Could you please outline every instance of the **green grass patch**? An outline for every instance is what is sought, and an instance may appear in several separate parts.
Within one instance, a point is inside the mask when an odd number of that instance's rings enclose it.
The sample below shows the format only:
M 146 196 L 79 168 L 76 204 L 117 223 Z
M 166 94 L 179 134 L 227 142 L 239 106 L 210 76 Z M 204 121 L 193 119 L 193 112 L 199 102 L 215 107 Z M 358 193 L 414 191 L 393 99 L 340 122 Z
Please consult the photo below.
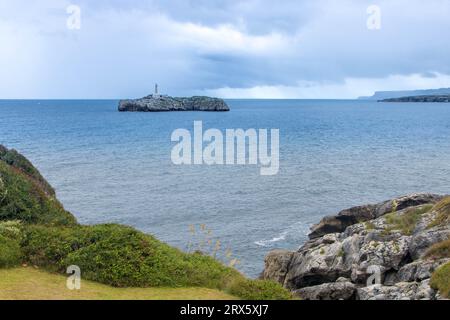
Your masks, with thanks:
M 277 283 L 272 281 L 254 280 L 239 278 L 231 283 L 228 289 L 231 294 L 239 297 L 246 300 L 286 300 L 291 299 L 291 294 Z
M 434 220 L 428 225 L 428 228 L 432 228 L 438 226 L 444 225 L 450 223 L 450 197 L 446 197 L 435 205 L 433 208 L 433 211 L 436 212 L 436 216 Z
M 238 298 L 218 290 L 198 287 L 172 288 L 160 287 L 154 288 L 118 288 L 86 280 L 82 278 L 80 290 L 68 290 L 66 284 L 67 276 L 50 273 L 39 269 L 28 267 L 20 267 L 8 269 L 0 269 L 0 300 L 234 300 Z
M 433 259 L 450 258 L 450 239 L 437 243 L 430 247 L 426 253 L 425 257 L 428 258 Z
M 390 213 L 385 216 L 386 222 L 388 226 L 384 231 L 388 233 L 394 230 L 399 230 L 405 235 L 411 235 L 416 227 L 418 222 L 422 215 L 430 211 L 433 207 L 433 205 L 425 205 L 418 208 L 408 210 L 402 214 L 399 214 L 395 212 Z
M 374 230 L 376 227 L 374 223 L 370 221 L 368 221 L 364 223 L 366 231 L 367 230 Z
M 444 297 L 446 298 L 450 298 L 450 262 L 446 264 L 437 269 L 433 274 L 431 278 L 430 284 L 433 289 L 439 290 L 440 294 Z

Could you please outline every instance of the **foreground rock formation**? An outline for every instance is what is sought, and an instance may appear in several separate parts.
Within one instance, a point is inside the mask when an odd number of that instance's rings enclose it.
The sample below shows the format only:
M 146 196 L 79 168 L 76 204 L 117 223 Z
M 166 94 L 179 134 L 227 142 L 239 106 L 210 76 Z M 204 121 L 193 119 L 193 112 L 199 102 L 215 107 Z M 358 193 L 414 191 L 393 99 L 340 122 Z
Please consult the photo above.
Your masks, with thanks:
M 126 111 L 141 112 L 152 112 L 175 111 L 229 111 L 230 109 L 223 99 L 199 96 L 187 98 L 179 98 L 167 96 L 158 96 L 150 95 L 140 99 L 126 100 L 120 100 L 118 110 L 122 112 Z
M 296 251 L 276 250 L 268 253 L 262 278 L 278 281 L 303 299 L 319 300 L 326 299 L 358 299 L 363 300 L 386 299 L 390 300 L 409 299 L 442 299 L 441 294 L 430 286 L 430 278 L 434 271 L 450 261 L 448 245 L 450 236 L 450 198 L 431 194 L 414 194 L 376 204 L 356 207 L 341 211 L 338 215 L 324 218 L 320 223 L 312 227 L 309 241 Z

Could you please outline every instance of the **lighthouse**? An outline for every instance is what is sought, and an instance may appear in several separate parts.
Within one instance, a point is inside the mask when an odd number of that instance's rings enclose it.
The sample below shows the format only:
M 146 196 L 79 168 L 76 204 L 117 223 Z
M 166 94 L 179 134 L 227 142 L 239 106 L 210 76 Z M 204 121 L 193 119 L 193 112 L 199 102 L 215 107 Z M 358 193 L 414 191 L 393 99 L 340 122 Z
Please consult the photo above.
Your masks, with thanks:
M 155 89 L 154 93 L 152 97 L 156 99 L 160 98 L 160 95 L 158 91 L 158 84 L 156 83 L 155 85 Z

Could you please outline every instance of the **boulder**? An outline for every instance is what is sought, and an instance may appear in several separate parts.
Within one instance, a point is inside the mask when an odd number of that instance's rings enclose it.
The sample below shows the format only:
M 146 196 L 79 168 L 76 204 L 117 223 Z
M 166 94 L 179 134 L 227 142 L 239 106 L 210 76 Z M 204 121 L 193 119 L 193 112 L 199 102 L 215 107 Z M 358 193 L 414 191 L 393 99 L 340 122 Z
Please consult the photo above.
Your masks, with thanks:
M 320 285 L 305 288 L 294 291 L 294 295 L 299 297 L 304 300 L 349 300 L 355 298 L 356 289 L 355 285 L 349 281 L 340 281 L 338 282 L 328 283 Z

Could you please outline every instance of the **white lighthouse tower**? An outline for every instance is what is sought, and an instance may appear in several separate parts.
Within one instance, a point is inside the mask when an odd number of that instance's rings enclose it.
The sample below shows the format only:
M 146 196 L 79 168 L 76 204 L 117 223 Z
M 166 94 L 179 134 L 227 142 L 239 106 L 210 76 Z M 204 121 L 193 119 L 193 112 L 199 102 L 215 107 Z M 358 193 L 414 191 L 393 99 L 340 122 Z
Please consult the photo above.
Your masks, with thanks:
M 156 99 L 157 99 L 161 97 L 158 91 L 158 85 L 156 82 L 155 86 L 155 90 L 153 95 L 151 96 Z

